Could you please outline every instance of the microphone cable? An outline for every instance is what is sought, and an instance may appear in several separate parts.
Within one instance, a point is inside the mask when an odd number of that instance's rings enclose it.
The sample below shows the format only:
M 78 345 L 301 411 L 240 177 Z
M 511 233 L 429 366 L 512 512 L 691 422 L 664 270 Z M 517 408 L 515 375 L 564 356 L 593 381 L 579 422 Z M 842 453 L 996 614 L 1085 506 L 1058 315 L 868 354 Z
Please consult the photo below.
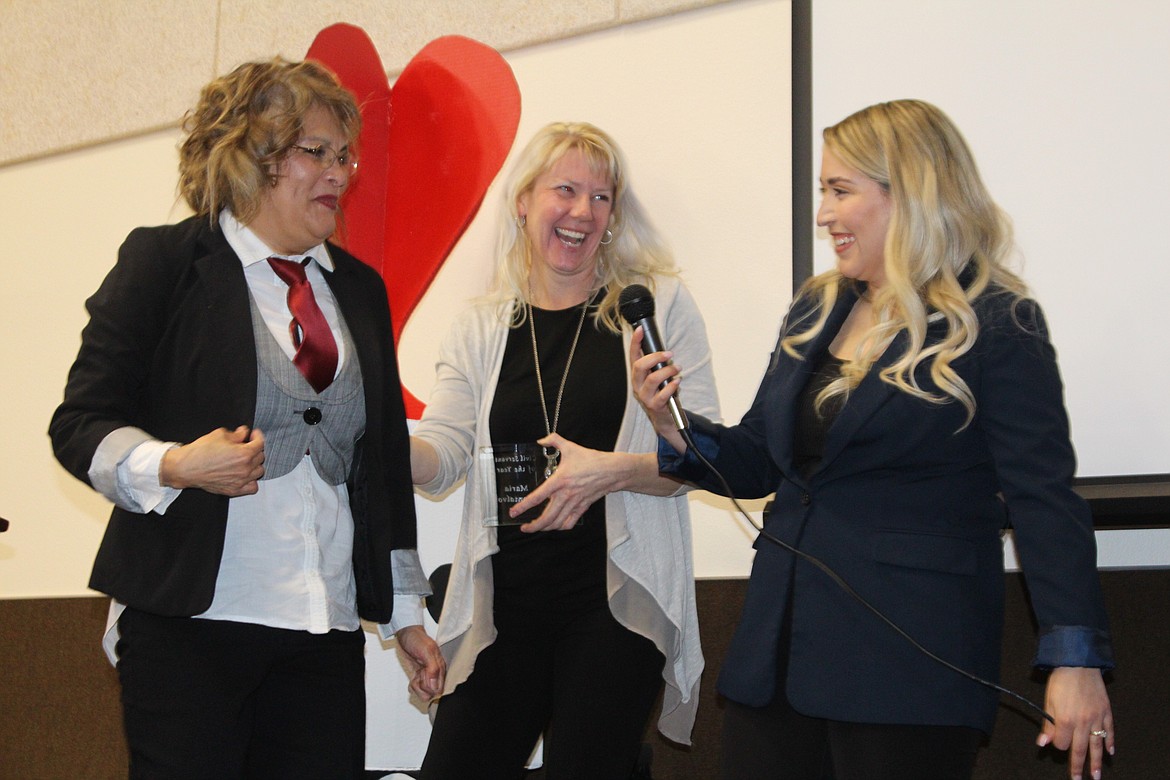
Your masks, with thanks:
M 791 545 L 769 533 L 741 506 L 723 475 L 717 470 L 695 445 L 688 427 L 678 429 L 687 446 L 718 481 L 727 496 L 744 519 L 764 538 L 813 565 L 824 573 L 845 592 L 892 629 L 925 656 L 972 681 L 1013 698 L 1035 711 L 1046 720 L 1055 725 L 1055 719 L 1041 707 L 1026 697 L 998 684 L 982 678 L 940 657 L 926 648 L 861 595 L 830 567 L 818 558 Z

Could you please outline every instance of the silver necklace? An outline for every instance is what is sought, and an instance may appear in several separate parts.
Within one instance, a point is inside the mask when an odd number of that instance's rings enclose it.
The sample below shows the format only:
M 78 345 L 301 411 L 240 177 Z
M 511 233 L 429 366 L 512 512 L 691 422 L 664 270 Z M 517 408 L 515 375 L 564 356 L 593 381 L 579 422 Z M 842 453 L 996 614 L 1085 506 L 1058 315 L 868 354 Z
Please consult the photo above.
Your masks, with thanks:
M 587 297 L 582 306 L 582 311 L 562 376 L 556 399 L 554 414 L 550 425 L 540 366 L 533 312 L 533 308 L 530 302 L 526 302 L 537 382 L 547 435 L 555 433 L 557 429 L 564 389 L 591 299 Z M 550 477 L 559 465 L 560 451 L 552 447 L 544 447 L 546 462 L 544 473 L 546 478 Z

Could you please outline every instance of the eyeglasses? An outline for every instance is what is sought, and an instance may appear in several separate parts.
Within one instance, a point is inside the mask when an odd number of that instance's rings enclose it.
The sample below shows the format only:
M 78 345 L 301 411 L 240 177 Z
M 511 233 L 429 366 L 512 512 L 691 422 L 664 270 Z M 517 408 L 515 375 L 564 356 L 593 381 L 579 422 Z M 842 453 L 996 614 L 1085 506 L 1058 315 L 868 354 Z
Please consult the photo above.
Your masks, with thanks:
M 338 153 L 328 146 L 322 145 L 308 147 L 294 144 L 291 148 L 300 151 L 310 158 L 323 170 L 327 170 L 336 163 L 351 174 L 357 173 L 358 161 L 356 154 L 347 149 Z

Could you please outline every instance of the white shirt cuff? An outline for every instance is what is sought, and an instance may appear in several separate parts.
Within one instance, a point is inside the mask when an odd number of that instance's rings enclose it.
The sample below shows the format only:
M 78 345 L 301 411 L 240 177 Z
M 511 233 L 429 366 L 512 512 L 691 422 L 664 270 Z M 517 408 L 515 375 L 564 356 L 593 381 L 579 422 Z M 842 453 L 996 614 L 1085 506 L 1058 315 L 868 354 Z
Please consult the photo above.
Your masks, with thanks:
M 423 624 L 423 599 L 416 595 L 395 595 L 392 617 L 390 623 L 377 624 L 378 634 L 382 640 L 391 640 L 399 630 L 407 627 Z
M 118 465 L 117 474 L 119 505 L 128 510 L 146 514 L 153 511 L 162 515 L 182 490 L 161 485 L 159 475 L 162 459 L 166 452 L 179 445 L 171 442 L 164 442 L 153 439 L 140 444 Z

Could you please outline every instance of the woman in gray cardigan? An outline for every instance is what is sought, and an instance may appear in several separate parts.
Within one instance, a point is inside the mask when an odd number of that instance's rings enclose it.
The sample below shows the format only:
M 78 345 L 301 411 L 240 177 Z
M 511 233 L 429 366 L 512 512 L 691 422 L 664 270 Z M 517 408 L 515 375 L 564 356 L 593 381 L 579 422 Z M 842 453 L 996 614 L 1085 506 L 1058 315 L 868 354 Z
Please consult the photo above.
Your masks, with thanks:
M 629 391 L 626 360 L 631 335 L 618 316 L 618 295 L 627 284 L 644 283 L 656 292 L 659 327 L 688 379 L 688 403 L 718 415 L 706 330 L 693 300 L 674 274 L 673 261 L 629 187 L 624 159 L 613 140 L 595 126 L 580 124 L 551 124 L 540 131 L 521 155 L 506 191 L 496 294 L 460 315 L 442 346 L 435 389 L 411 444 L 413 479 L 424 492 L 441 494 L 466 477 L 464 517 L 437 638 L 451 667 L 422 772 L 423 778 L 520 777 L 540 734 L 545 733 L 545 767 L 557 777 L 628 778 L 635 765 L 646 721 L 665 680 L 660 728 L 666 736 L 687 744 L 697 705 L 702 659 L 695 611 L 689 516 L 681 485 L 657 474 L 654 430 Z M 484 447 L 537 442 L 550 459 L 548 480 L 507 512 L 497 510 L 493 472 L 476 467 Z

